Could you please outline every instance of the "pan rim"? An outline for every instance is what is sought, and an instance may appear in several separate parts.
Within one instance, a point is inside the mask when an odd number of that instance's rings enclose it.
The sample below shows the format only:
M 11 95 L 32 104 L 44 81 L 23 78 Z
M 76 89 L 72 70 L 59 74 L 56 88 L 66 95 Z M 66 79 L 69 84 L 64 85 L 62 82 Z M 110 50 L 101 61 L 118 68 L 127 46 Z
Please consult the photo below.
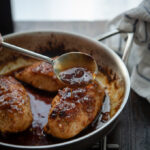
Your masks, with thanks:
M 122 111 L 126 104 L 127 103 L 130 91 L 130 79 L 128 71 L 125 65 L 119 56 L 111 49 L 107 46 L 93 38 L 83 35 L 72 32 L 66 32 L 57 30 L 41 30 L 39 31 L 32 31 L 22 32 L 14 33 L 3 36 L 5 38 L 3 39 L 14 37 L 14 36 L 25 35 L 41 33 L 54 33 L 67 35 L 74 36 L 78 37 L 91 42 L 94 44 L 99 45 L 115 58 L 118 63 L 120 68 L 122 68 L 123 72 L 123 74 L 125 82 L 125 92 L 124 96 L 123 101 L 120 107 L 113 117 L 107 122 L 104 125 L 97 129 L 85 135 L 72 140 L 56 144 L 46 145 L 32 146 L 20 145 L 12 144 L 1 142 L 0 143 L 1 146 L 5 146 L 11 148 L 29 149 L 37 149 L 54 148 L 59 147 L 66 146 L 70 144 L 76 143 L 79 141 L 85 140 L 85 139 L 94 135 L 95 134 L 96 134 L 105 128 L 114 121 L 116 120 L 116 119 Z

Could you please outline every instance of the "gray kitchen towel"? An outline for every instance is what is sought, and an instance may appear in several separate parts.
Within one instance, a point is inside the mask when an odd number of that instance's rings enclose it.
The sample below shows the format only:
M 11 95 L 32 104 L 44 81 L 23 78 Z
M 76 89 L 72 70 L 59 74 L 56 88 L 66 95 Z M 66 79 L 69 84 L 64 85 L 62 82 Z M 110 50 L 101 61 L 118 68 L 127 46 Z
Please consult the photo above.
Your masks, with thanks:
M 111 21 L 110 21 L 108 26 L 110 30 L 113 30 L 113 28 L 117 28 L 126 32 L 134 32 L 134 41 L 130 55 L 128 63 L 128 68 L 131 74 L 131 86 L 134 91 L 139 95 L 145 98 L 150 102 L 150 0 L 144 0 L 139 6 L 124 13 L 118 16 Z M 116 36 L 111 38 L 106 41 L 107 44 L 118 53 L 121 54 L 123 53 L 123 48 L 125 44 L 124 40 L 126 36 L 124 35 L 122 36 L 118 35 Z

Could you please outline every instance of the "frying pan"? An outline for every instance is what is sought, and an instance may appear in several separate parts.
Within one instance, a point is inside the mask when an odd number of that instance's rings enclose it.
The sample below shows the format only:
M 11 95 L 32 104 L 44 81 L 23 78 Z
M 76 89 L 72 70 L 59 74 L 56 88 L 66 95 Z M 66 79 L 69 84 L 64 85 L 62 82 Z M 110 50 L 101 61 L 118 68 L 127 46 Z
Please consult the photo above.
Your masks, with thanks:
M 102 126 L 87 134 L 83 136 L 79 137 L 63 142 L 56 144 L 37 146 L 32 146 L 16 145 L 8 143 L 0 142 L 0 146 L 7 148 L 17 149 L 48 149 L 53 150 L 53 149 L 57 150 L 62 149 L 68 150 L 85 149 L 89 147 L 93 144 L 100 138 L 102 138 L 110 132 L 114 126 L 120 114 L 124 108 L 127 102 L 129 96 L 130 88 L 130 80 L 128 71 L 125 65 L 133 39 L 133 34 L 128 32 L 128 37 L 124 52 L 123 59 L 122 59 L 108 47 L 100 42 L 99 41 L 116 34 L 122 31 L 115 31 L 100 37 L 97 39 L 92 39 L 88 37 L 82 35 L 71 33 L 51 31 L 41 31 L 39 32 L 31 32 L 17 33 L 11 34 L 4 36 L 4 40 L 7 42 L 41 53 L 45 51 L 45 52 L 50 53 L 50 56 L 54 56 L 56 50 L 58 54 L 65 53 L 60 49 L 64 49 L 64 51 L 79 51 L 83 52 L 88 53 L 93 56 L 99 66 L 105 67 L 109 67 L 115 73 L 118 75 L 124 84 L 124 94 L 122 98 L 122 103 L 117 111 L 110 120 L 109 120 Z M 19 54 L 12 53 L 12 52 L 6 49 L 0 52 L 0 64 L 19 57 Z

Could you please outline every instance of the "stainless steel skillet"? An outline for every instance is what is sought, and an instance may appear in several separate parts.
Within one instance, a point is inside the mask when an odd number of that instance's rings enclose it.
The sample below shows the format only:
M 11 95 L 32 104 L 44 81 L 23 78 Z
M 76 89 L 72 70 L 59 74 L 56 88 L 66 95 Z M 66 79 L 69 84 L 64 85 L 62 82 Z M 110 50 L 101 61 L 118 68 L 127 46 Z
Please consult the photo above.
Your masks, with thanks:
M 42 31 L 38 32 L 33 32 L 17 33 L 8 35 L 4 37 L 4 40 L 13 44 L 36 51 L 41 53 L 45 52 L 50 53 L 51 57 L 56 51 L 60 54 L 65 52 L 64 51 L 78 51 L 88 53 L 94 57 L 98 65 L 103 67 L 107 67 L 111 69 L 114 73 L 118 75 L 124 87 L 124 94 L 122 98 L 122 103 L 117 111 L 109 121 L 102 126 L 87 134 L 78 138 L 77 138 L 56 144 L 45 145 L 39 146 L 33 146 L 15 145 L 8 143 L 0 142 L 0 145 L 8 148 L 31 149 L 84 149 L 90 147 L 94 142 L 100 138 L 104 137 L 113 127 L 119 116 L 125 106 L 128 99 L 129 94 L 130 90 L 130 81 L 129 74 L 125 65 L 123 61 L 109 48 L 105 45 L 101 43 L 96 40 L 84 36 L 71 33 L 60 32 L 50 31 Z M 0 52 L 0 64 L 4 63 L 17 58 L 21 56 L 13 53 L 6 49 L 5 52 Z M 128 38 L 123 60 L 127 60 L 127 53 L 130 47 L 133 38 L 133 34 L 128 34 Z M 62 52 L 61 49 L 65 49 Z

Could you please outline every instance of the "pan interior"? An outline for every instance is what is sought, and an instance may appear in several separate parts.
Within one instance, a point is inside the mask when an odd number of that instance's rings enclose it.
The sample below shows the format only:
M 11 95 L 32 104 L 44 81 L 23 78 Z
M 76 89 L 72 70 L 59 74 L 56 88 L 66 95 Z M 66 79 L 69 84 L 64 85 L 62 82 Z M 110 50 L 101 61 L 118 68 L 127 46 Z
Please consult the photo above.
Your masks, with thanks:
M 108 52 L 103 46 L 98 43 L 83 37 L 75 35 L 62 33 L 58 32 L 32 32 L 34 33 L 15 34 L 17 35 L 7 36 L 5 37 L 5 41 L 9 42 L 18 46 L 25 48 L 44 54 L 48 56 L 53 57 L 63 54 L 67 52 L 72 52 L 72 51 L 88 53 L 89 54 L 95 59 L 98 65 L 99 69 L 99 73 L 97 77 L 97 80 L 101 83 L 102 83 L 105 88 L 110 99 L 110 117 L 113 118 L 113 117 L 119 109 L 120 108 L 125 96 L 126 89 L 125 76 L 120 65 L 117 60 L 114 59 L 113 55 Z M 38 60 L 36 60 L 26 57 L 25 57 L 19 54 L 13 53 L 9 50 L 5 48 L 5 54 L 4 52 L 0 52 L 0 75 L 8 74 L 13 71 L 18 69 L 32 64 Z M 76 137 L 74 138 L 76 139 L 85 135 L 87 135 L 95 130 L 100 128 L 104 124 L 100 123 L 102 124 L 97 124 L 94 128 L 88 131 L 86 130 Z M 57 140 L 59 141 L 54 141 L 54 143 L 41 143 L 38 145 L 46 145 L 60 143 L 66 141 Z M 4 142 L 2 141 L 0 136 L 0 142 Z M 5 142 L 11 144 L 13 143 Z

